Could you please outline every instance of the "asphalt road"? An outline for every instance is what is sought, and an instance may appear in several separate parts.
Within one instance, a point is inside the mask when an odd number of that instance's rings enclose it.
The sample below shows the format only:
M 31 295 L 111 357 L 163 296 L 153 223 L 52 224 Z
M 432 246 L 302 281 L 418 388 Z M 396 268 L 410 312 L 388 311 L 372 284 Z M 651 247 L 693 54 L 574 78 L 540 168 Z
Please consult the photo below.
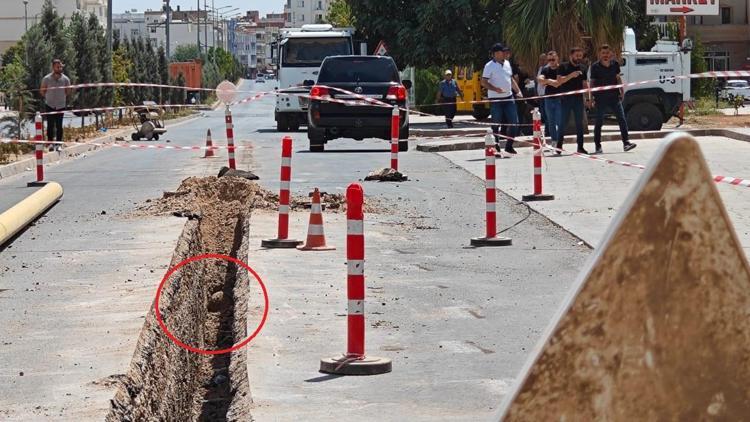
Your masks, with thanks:
M 268 324 L 247 350 L 255 420 L 339 420 L 346 416 L 366 420 L 485 420 L 493 415 L 590 252 L 579 240 L 507 196 L 499 196 L 500 225 L 515 245 L 498 249 L 469 249 L 469 238 L 483 234 L 483 185 L 479 179 L 440 156 L 412 151 L 401 155 L 401 167 L 411 180 L 400 184 L 363 182 L 366 194 L 377 200 L 383 212 L 367 216 L 368 351 L 394 359 L 394 373 L 374 377 L 348 378 L 323 377 L 317 372 L 319 359 L 344 351 L 345 275 L 344 216 L 326 214 L 326 230 L 338 251 L 321 253 L 252 249 L 246 260 L 264 276 L 272 304 Z M 49 179 L 61 182 L 67 192 L 62 201 L 0 254 L 0 419 L 101 420 L 114 391 L 98 380 L 126 372 L 142 321 L 183 223 L 179 218 L 124 218 L 135 204 L 175 188 L 186 176 L 215 174 L 226 158 L 226 150 L 213 160 L 200 159 L 198 153 L 163 150 L 130 150 L 111 148 L 48 168 Z M 389 163 L 386 141 L 332 141 L 324 154 L 308 154 L 305 134 L 294 133 L 295 146 L 292 191 L 301 195 L 318 186 L 323 191 L 342 193 L 348 184 Z M 240 153 L 240 168 L 256 171 L 265 187 L 278 190 L 281 135 L 273 131 L 273 96 L 234 108 L 236 143 L 253 147 Z M 201 145 L 209 126 L 219 144 L 223 143 L 223 109 L 169 129 L 170 145 Z M 34 176 L 29 174 L 0 181 L 0 211 L 31 191 L 24 184 Z M 257 212 L 250 221 L 253 242 L 275 234 L 275 216 Z M 293 214 L 292 235 L 304 239 L 307 214 Z

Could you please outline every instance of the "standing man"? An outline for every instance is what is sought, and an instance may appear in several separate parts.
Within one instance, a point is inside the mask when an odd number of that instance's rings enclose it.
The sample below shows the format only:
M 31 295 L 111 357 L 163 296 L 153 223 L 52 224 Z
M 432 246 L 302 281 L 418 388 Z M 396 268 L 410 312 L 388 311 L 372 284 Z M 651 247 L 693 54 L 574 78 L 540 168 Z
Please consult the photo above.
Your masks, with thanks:
M 545 91 L 546 95 L 554 95 L 560 92 L 559 87 L 573 77 L 572 75 L 564 76 L 559 75 L 560 66 L 557 52 L 553 50 L 547 53 L 547 64 L 542 70 L 538 78 L 539 84 L 545 87 Z M 546 107 L 547 125 L 552 140 L 558 140 L 562 138 L 563 133 L 561 97 L 549 97 L 544 100 L 545 107 Z M 556 154 L 561 155 L 561 145 L 558 141 Z
M 584 132 L 583 123 L 584 103 L 582 94 L 575 94 L 562 96 L 561 103 L 562 108 L 560 126 L 557 143 L 557 148 L 562 150 L 566 126 L 571 112 L 574 114 L 574 118 L 576 129 L 577 153 L 588 154 L 584 147 Z M 583 49 L 579 47 L 575 47 L 570 50 L 569 61 L 560 66 L 558 73 L 559 76 L 566 76 L 565 80 L 559 87 L 560 94 L 589 88 L 586 79 L 587 70 L 583 62 Z
M 605 111 L 614 112 L 619 125 L 624 150 L 629 151 L 636 147 L 636 144 L 629 142 L 628 129 L 622 104 L 624 96 L 624 86 L 593 93 L 593 102 L 591 98 L 591 92 L 587 93 L 588 99 L 595 108 L 595 119 L 594 140 L 597 155 L 602 153 L 601 140 L 601 133 Z M 590 81 L 592 87 L 622 85 L 621 73 L 619 64 L 616 60 L 612 60 L 612 51 L 606 43 L 599 47 L 599 60 L 591 66 Z
M 538 69 L 535 81 L 536 92 L 537 96 L 542 97 L 545 95 L 546 90 L 546 86 L 540 82 L 539 78 L 543 70 L 547 64 L 547 53 L 543 53 L 539 55 Z M 545 126 L 544 131 L 545 136 L 548 137 L 550 136 L 549 123 L 546 115 L 545 98 L 540 98 L 538 101 L 541 117 L 542 122 Z
M 63 119 L 64 111 L 67 105 L 67 98 L 72 92 L 70 79 L 63 72 L 64 65 L 61 60 L 55 58 L 52 62 L 52 72 L 44 77 L 41 84 L 40 91 L 45 100 L 45 106 L 46 112 L 53 112 L 47 116 L 47 142 L 63 142 Z M 56 147 L 50 144 L 49 151 L 61 149 L 61 144 L 56 144 Z
M 504 56 L 509 49 L 498 42 L 491 49 L 492 59 L 484 66 L 481 82 L 481 86 L 487 89 L 491 107 L 492 122 L 496 124 L 492 126 L 493 133 L 498 134 L 498 124 L 509 125 L 509 134 L 511 138 L 515 137 L 518 129 L 518 116 L 515 101 L 513 97 L 514 91 L 519 99 L 524 97 L 513 77 L 513 72 L 510 63 Z M 516 154 L 512 138 L 506 141 L 505 151 L 511 154 Z
M 451 69 L 444 72 L 444 80 L 439 82 L 439 88 L 436 97 L 436 102 L 444 104 L 443 108 L 446 124 L 448 128 L 454 128 L 453 121 L 456 114 L 457 107 L 456 102 L 459 95 L 463 100 L 463 94 L 453 77 Z

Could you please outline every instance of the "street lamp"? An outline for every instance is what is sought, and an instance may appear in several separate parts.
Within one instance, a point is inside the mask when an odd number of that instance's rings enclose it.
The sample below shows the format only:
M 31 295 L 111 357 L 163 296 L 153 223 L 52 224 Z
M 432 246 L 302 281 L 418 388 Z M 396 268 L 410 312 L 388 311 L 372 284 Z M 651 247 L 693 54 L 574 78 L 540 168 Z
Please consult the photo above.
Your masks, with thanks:
M 25 27 L 25 30 L 27 33 L 28 29 L 28 9 L 27 11 L 28 0 L 23 0 L 24 8 Z

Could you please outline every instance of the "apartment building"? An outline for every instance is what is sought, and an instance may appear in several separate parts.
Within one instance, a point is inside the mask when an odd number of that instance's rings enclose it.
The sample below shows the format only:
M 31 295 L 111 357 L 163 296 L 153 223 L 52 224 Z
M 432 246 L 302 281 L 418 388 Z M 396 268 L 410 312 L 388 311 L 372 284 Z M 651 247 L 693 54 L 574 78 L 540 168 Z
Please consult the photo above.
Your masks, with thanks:
M 687 18 L 687 26 L 688 36 L 694 39 L 698 38 L 707 46 L 707 62 L 710 70 L 750 70 L 750 0 L 720 0 L 720 12 L 718 16 L 691 16 Z
M 214 22 L 210 18 L 206 21 L 206 14 L 203 10 L 199 12 L 192 10 L 183 11 L 178 8 L 172 14 L 170 28 L 170 51 L 174 52 L 179 45 L 197 45 L 199 37 L 201 48 L 216 46 L 220 47 L 225 46 L 223 26 L 223 22 Z M 144 12 L 131 11 L 119 14 L 113 14 L 113 29 L 118 34 L 121 40 L 125 38 L 131 39 L 139 37 L 150 38 L 155 46 L 166 46 L 166 14 L 162 11 L 156 11 L 148 10 Z
M 328 12 L 330 5 L 330 0 L 288 0 L 284 12 L 288 12 L 287 21 L 287 26 L 295 27 L 299 27 L 305 24 L 313 24 L 323 22 Z
M 2 0 L 2 6 L 0 10 L 0 54 L 19 41 L 25 32 L 26 28 L 31 26 L 39 20 L 44 0 L 28 0 L 26 5 L 22 0 Z M 107 0 L 51 0 L 52 4 L 60 15 L 68 17 L 77 12 L 82 12 L 87 14 L 94 13 L 106 28 Z

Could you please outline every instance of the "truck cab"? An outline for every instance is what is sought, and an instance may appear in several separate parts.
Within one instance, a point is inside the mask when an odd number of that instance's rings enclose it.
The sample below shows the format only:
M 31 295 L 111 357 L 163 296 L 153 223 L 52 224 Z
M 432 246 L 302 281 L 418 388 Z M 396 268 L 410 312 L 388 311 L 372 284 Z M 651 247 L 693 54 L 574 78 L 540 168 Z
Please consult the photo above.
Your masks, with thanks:
M 278 54 L 278 76 L 279 84 L 278 88 L 282 94 L 276 96 L 275 118 L 277 125 L 277 130 L 281 132 L 298 130 L 301 125 L 306 125 L 309 102 L 309 98 L 294 94 L 303 94 L 307 95 L 317 79 L 321 63 L 327 56 L 349 55 L 353 54 L 352 29 L 335 29 L 330 25 L 304 25 L 300 28 L 286 28 L 281 30 Z

